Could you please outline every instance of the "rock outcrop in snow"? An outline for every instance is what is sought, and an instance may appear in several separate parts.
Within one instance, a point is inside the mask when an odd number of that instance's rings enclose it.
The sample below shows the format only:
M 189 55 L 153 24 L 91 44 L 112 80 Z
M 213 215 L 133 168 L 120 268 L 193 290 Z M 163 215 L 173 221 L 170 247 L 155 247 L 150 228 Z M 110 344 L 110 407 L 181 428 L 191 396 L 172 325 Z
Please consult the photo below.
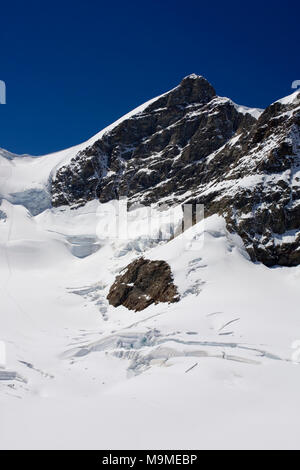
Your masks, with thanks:
M 179 301 L 179 297 L 176 286 L 174 284 L 170 266 L 164 261 L 153 261 L 142 258 L 139 258 L 128 265 L 125 269 L 124 273 L 117 277 L 109 292 L 107 298 L 110 304 L 116 307 L 122 305 L 126 307 L 130 310 L 140 311 L 155 303 L 164 302 L 173 303 Z

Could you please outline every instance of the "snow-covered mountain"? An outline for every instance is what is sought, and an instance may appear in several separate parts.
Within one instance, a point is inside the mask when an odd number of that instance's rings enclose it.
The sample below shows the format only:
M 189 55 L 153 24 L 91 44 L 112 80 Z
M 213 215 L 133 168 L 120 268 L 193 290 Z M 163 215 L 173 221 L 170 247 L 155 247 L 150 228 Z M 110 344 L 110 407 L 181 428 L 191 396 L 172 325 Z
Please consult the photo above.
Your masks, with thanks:
M 5 341 L 8 362 L 0 369 L 0 448 L 299 448 L 298 425 L 300 318 L 298 305 L 300 269 L 299 157 L 300 95 L 296 93 L 273 104 L 264 111 L 250 109 L 217 96 L 212 86 L 202 77 L 190 75 L 173 90 L 144 104 L 84 143 L 64 151 L 41 157 L 17 156 L 0 149 L 0 341 Z M 204 204 L 205 218 L 181 234 L 176 233 L 182 222 L 182 205 L 187 202 Z M 120 236 L 111 229 L 117 199 L 126 196 L 131 204 L 127 230 Z M 152 204 L 150 231 L 147 226 L 149 215 L 147 207 L 136 207 L 136 203 Z

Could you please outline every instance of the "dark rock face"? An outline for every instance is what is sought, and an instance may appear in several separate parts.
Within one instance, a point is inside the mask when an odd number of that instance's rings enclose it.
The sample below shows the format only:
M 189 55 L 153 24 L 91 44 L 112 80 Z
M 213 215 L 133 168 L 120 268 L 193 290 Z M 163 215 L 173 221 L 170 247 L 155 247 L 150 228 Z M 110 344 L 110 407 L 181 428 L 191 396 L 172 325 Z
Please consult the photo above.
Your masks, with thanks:
M 81 205 L 95 198 L 103 202 L 127 196 L 130 203 L 138 202 L 144 204 L 163 202 L 170 205 L 186 203 L 202 203 L 205 207 L 205 215 L 219 214 L 226 218 L 228 229 L 241 235 L 251 259 L 260 261 L 269 266 L 277 265 L 294 266 L 300 264 L 300 95 L 295 94 L 293 99 L 274 103 L 265 110 L 258 119 L 243 111 L 228 99 L 216 96 L 214 89 L 204 78 L 192 75 L 184 79 L 178 87 L 149 104 L 142 111 L 123 121 L 88 148 L 81 152 L 67 165 L 59 169 L 51 184 L 53 205 Z
M 165 261 L 151 261 L 143 258 L 139 258 L 128 265 L 125 272 L 116 278 L 107 297 L 109 303 L 115 307 L 122 305 L 131 310 L 139 311 L 143 310 L 153 303 L 166 302 L 171 303 L 179 301 L 177 289 L 173 282 L 173 279 L 170 267 Z
M 226 218 L 228 228 L 241 236 L 253 261 L 258 260 L 269 266 L 279 265 L 292 266 L 300 265 L 300 92 L 294 103 L 284 104 L 276 103 L 267 108 L 255 124 L 242 134 L 237 142 L 220 150 L 209 164 L 207 171 L 210 175 L 208 184 L 200 184 L 189 202 L 196 202 L 205 204 L 206 215 L 217 213 Z M 216 170 L 217 166 L 222 169 L 218 176 Z
M 204 161 L 206 157 L 226 143 L 238 129 L 244 119 L 230 100 L 218 98 L 212 86 L 203 77 L 191 76 L 184 79 L 178 87 L 158 99 L 141 112 L 122 122 L 90 147 L 81 152 L 66 166 L 59 169 L 52 183 L 52 202 L 54 206 L 80 204 L 98 197 L 102 203 L 120 197 L 136 198 L 140 202 L 147 203 L 159 201 L 162 197 L 169 196 L 172 192 L 185 193 L 187 184 L 182 184 L 181 179 L 190 178 L 196 163 Z

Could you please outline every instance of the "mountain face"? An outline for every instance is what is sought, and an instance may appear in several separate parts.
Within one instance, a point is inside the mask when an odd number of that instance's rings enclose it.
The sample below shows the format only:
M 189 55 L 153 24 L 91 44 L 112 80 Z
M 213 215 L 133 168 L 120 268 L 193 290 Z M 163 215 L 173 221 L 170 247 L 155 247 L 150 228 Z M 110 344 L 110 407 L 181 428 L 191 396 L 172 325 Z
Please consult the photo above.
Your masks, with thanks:
M 81 205 L 97 197 L 103 203 L 126 195 L 133 202 L 146 204 L 162 202 L 172 205 L 187 202 L 204 203 L 206 215 L 219 214 L 225 217 L 229 229 L 240 235 L 252 260 L 260 261 L 269 266 L 276 265 L 294 266 L 300 264 L 300 206 L 299 202 L 300 154 L 299 126 L 300 122 L 300 107 L 297 93 L 268 107 L 262 114 L 235 105 L 230 99 L 217 97 L 212 86 L 202 77 L 192 75 L 185 78 L 177 87 L 156 100 L 106 133 L 92 145 L 81 151 L 67 164 L 59 169 L 51 182 L 52 202 L 54 206 L 68 205 L 73 206 Z
M 207 185 L 201 185 L 195 200 L 205 204 L 206 214 L 219 213 L 225 217 L 229 229 L 236 232 L 241 236 L 252 259 L 260 261 L 269 266 L 278 265 L 295 266 L 300 263 L 300 107 L 300 93 L 292 95 L 290 100 L 275 103 L 266 109 L 257 122 L 236 137 L 234 144 L 230 143 L 216 153 L 209 165 L 213 169 L 221 169 L 221 173 L 216 171 L 214 177 L 212 173 Z
M 212 86 L 202 77 L 190 76 L 183 80 L 177 88 L 159 98 L 139 113 L 123 121 L 91 146 L 79 153 L 69 164 L 58 171 L 52 185 L 52 199 L 54 207 L 64 204 L 82 204 L 95 198 L 105 202 L 124 196 L 145 204 L 157 202 L 166 197 L 173 201 L 173 195 L 178 196 L 197 186 L 199 182 L 195 174 L 195 166 L 228 141 L 245 121 L 254 122 L 254 118 L 245 119 L 243 114 L 239 113 L 229 99 L 219 99 Z

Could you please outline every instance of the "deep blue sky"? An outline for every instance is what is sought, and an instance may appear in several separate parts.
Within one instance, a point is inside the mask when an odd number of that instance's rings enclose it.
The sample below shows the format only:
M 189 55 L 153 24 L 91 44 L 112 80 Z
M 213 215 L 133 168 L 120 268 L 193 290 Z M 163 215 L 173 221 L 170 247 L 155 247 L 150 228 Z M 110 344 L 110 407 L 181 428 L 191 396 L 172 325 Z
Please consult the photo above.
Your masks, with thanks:
M 193 73 L 204 75 L 214 86 L 218 94 L 230 97 L 240 104 L 262 107 L 291 92 L 291 82 L 300 78 L 299 43 L 300 1 L 230 1 L 226 2 L 193 0 L 110 1 L 54 1 L 50 2 L 1 2 L 0 51 L 0 80 L 5 80 L 7 87 L 7 105 L 0 105 L 0 146 L 16 153 L 44 154 L 80 143 L 139 104 L 177 85 L 184 76 Z

